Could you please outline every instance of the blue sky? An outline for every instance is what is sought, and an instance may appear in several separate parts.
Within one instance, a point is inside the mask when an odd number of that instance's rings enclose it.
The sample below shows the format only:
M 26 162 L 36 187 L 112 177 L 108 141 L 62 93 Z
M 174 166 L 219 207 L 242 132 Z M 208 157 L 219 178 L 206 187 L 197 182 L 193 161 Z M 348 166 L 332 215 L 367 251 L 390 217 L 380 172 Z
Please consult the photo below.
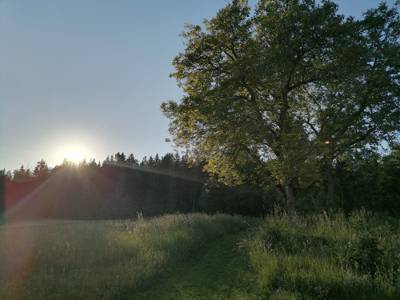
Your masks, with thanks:
M 174 80 L 168 77 L 173 70 L 171 64 L 173 58 L 183 47 L 183 39 L 179 36 L 186 23 L 200 24 L 203 19 L 213 16 L 217 10 L 227 4 L 227 0 L 130 0 L 63 0 L 0 0 L 0 168 L 13 169 L 21 165 L 33 167 L 36 161 L 43 158 L 51 165 L 60 163 L 65 150 L 72 145 L 81 145 L 87 154 L 101 160 L 108 154 L 121 151 L 139 156 L 172 151 L 174 147 L 164 141 L 168 134 L 168 121 L 161 113 L 159 107 L 161 102 L 170 99 L 179 100 L 181 93 Z M 363 11 L 378 4 L 379 0 L 339 0 L 341 14 L 358 16 Z

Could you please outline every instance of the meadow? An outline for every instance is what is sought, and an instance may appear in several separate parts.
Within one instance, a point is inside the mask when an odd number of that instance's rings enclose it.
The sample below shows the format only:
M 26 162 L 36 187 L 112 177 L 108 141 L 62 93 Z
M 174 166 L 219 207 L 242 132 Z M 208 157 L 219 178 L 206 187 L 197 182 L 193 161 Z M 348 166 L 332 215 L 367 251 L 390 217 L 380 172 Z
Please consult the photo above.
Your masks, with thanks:
M 0 299 L 400 299 L 400 222 L 396 219 L 375 216 L 362 211 L 349 216 L 320 214 L 315 216 L 290 218 L 282 213 L 276 213 L 263 219 L 217 214 L 166 215 L 158 218 L 114 221 L 53 221 L 13 224 L 0 227 Z

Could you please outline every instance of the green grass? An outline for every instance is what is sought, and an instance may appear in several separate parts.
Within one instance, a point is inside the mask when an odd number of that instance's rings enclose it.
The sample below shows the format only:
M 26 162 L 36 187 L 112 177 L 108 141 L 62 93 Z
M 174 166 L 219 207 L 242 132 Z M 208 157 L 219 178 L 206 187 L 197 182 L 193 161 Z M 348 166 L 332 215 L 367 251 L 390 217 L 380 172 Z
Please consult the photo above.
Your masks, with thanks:
M 22 224 L 17 226 L 5 226 L 0 229 L 0 299 L 14 299 L 20 296 L 24 299 L 128 299 L 135 298 L 135 293 L 151 288 L 158 281 L 158 276 L 167 268 L 201 255 L 210 244 L 242 231 L 249 226 L 246 219 L 221 215 L 210 216 L 198 214 L 192 215 L 173 215 L 147 220 L 140 219 L 135 221 L 91 221 L 87 222 Z
M 375 217 L 362 212 L 348 218 L 338 214 L 331 218 L 324 214 L 312 217 L 291 219 L 283 214 L 276 214 L 263 220 L 222 215 L 209 216 L 200 214 L 184 215 L 172 215 L 146 220 L 70 222 L 44 222 L 0 227 L 0 299 L 353 299 L 400 299 L 400 220 Z
M 372 216 L 364 211 L 347 218 L 340 214 L 330 217 L 325 214 L 312 217 L 291 219 L 284 215 L 277 214 L 266 219 L 259 227 L 251 238 L 244 242 L 249 254 L 258 284 L 267 299 L 400 299 L 400 221 L 393 219 Z

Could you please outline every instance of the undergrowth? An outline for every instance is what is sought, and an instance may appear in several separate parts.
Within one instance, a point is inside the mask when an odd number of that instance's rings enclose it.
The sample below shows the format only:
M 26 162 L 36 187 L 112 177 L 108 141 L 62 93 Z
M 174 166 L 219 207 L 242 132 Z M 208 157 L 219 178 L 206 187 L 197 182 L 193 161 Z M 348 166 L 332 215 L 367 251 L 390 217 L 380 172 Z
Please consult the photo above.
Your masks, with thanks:
M 314 216 L 289 218 L 285 213 L 277 213 L 268 217 L 243 244 L 248 251 L 252 265 L 256 273 L 258 287 L 267 298 L 274 299 L 400 299 L 400 221 L 391 218 L 375 216 L 365 211 L 361 211 L 349 217 L 339 214 L 334 215 L 322 214 Z

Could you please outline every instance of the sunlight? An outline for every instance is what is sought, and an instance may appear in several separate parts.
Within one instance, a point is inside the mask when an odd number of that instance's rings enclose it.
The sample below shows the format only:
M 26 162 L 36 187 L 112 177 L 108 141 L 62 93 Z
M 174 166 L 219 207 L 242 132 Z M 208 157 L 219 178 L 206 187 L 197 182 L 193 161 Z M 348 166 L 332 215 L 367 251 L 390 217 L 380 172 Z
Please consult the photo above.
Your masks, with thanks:
M 61 151 L 61 158 L 73 163 L 78 163 L 86 159 L 86 160 L 90 158 L 90 154 L 88 150 L 84 147 L 80 145 L 67 145 L 69 146 L 64 146 Z

